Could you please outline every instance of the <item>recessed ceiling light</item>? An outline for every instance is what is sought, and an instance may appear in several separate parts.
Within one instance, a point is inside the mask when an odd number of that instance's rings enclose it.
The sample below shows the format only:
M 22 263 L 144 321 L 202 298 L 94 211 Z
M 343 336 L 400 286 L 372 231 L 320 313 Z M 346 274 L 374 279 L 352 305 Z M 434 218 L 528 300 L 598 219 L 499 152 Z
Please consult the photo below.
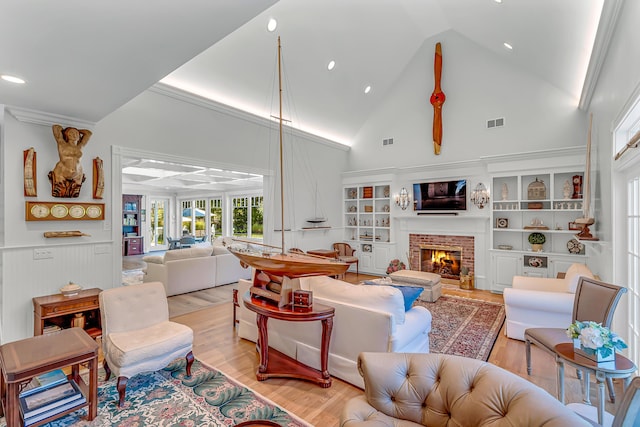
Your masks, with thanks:
M 493 1 L 499 4 L 503 3 L 502 2 L 502 0 L 495 0 Z
M 367 94 L 371 91 L 371 86 L 366 86 L 364 90 L 364 93 Z
M 18 77 L 10 75 L 0 75 L 0 79 L 1 78 L 4 80 L 13 83 L 22 84 L 26 83 L 24 82 L 26 81 Z
M 510 44 L 506 42 L 504 42 L 503 45 L 506 49 L 511 50 L 513 50 L 513 46 Z
M 274 32 L 277 27 L 277 23 L 276 19 L 272 18 L 270 18 L 267 25 L 267 30 L 270 32 Z
M 336 61 L 332 60 L 328 63 L 327 68 L 329 70 L 333 70 L 335 66 L 335 62 Z

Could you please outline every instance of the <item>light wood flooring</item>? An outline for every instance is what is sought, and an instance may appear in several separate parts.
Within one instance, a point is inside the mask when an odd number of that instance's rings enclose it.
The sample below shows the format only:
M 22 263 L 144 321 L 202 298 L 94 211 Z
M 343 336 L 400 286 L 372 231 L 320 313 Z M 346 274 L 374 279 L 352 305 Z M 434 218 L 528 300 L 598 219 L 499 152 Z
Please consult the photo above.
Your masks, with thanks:
M 255 373 L 258 363 L 258 357 L 253 343 L 237 337 L 232 320 L 232 302 L 228 302 L 171 318 L 173 320 L 187 325 L 194 329 L 194 353 L 196 357 L 234 378 L 283 407 L 318 427 L 338 426 L 341 410 L 347 400 L 363 393 L 359 389 L 334 377 L 331 388 L 324 389 L 314 384 L 299 380 L 271 379 L 261 382 L 256 380 Z M 489 362 L 506 369 L 538 385 L 553 395 L 556 396 L 556 367 L 554 358 L 550 355 L 532 347 L 533 373 L 530 377 L 526 374 L 525 351 L 524 343 L 516 340 L 509 339 L 501 333 L 490 355 Z M 502 295 L 481 291 L 456 290 L 447 285 L 443 290 L 445 294 L 454 295 L 495 302 L 502 302 Z M 580 385 L 572 368 L 566 370 L 566 390 L 567 402 L 581 402 Z M 353 282 L 372 277 L 361 274 L 357 279 L 355 274 L 348 273 L 346 280 Z M 595 384 L 591 385 L 591 402 L 596 403 Z M 616 383 L 618 402 L 621 397 L 621 383 Z M 614 412 L 614 406 L 607 400 L 607 411 Z

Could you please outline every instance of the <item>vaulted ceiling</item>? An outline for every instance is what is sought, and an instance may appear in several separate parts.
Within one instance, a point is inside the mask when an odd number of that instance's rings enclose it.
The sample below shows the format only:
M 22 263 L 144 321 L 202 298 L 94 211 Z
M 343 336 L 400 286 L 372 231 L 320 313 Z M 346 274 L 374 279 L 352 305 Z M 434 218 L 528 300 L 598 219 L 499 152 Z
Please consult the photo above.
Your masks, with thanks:
M 263 116 L 272 115 L 276 74 L 276 37 L 282 38 L 286 85 L 295 96 L 291 102 L 296 126 L 348 145 L 424 43 L 432 43 L 444 31 L 454 31 L 521 70 L 543 79 L 576 99 L 580 99 L 603 6 L 620 0 L 446 0 L 187 0 L 183 1 L 157 0 L 90 2 L 84 0 L 3 0 L 0 10 L 0 74 L 13 74 L 27 81 L 22 86 L 0 80 L 0 103 L 96 122 L 159 81 Z M 279 24 L 274 32 L 267 32 L 268 19 L 275 18 Z M 331 72 L 326 67 L 331 59 L 337 63 Z M 511 51 L 503 46 L 504 41 L 514 46 Z M 364 94 L 365 86 L 371 86 L 371 92 Z

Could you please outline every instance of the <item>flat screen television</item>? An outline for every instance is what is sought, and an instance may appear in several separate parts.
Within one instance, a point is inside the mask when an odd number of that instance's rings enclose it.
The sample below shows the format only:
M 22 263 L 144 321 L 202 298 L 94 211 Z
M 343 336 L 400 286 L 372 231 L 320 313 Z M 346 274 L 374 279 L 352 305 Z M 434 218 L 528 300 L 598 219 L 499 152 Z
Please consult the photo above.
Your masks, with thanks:
M 466 179 L 435 182 L 413 183 L 413 190 L 414 211 L 457 211 L 466 210 L 467 201 L 466 192 Z

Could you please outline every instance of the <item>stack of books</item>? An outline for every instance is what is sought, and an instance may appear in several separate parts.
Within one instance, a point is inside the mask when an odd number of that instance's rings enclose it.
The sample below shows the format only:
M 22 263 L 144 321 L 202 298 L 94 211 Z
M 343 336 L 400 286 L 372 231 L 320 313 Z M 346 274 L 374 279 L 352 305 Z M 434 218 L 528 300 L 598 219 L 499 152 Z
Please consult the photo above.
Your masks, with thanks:
M 56 325 L 48 325 L 43 328 L 43 333 L 44 335 L 59 331 L 62 329 L 60 326 Z
M 34 377 L 32 380 L 19 395 L 20 404 L 20 408 L 23 418 L 25 427 L 29 426 L 45 419 L 82 404 L 87 401 L 74 380 L 69 380 L 62 370 L 56 370 Z

